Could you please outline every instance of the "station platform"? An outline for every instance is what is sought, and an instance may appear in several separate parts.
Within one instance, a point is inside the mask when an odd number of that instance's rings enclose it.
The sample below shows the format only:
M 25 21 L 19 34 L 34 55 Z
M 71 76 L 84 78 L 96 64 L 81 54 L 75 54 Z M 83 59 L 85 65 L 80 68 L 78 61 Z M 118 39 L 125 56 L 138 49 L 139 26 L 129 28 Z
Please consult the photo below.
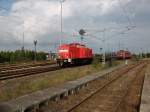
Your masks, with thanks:
M 143 87 L 141 100 L 140 111 L 141 112 L 150 112 L 150 63 L 147 67 L 146 74 L 145 72 L 145 77 Z

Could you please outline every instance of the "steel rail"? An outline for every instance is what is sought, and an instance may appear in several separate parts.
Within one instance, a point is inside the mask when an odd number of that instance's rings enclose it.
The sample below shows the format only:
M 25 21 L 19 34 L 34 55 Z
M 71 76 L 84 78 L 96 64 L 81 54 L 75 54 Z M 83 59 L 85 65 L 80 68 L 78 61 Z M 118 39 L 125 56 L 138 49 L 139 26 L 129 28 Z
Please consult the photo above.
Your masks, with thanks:
M 88 100 L 93 96 L 98 93 L 103 89 L 109 85 L 123 76 L 122 73 L 121 75 L 120 75 L 115 78 L 111 80 L 107 83 L 95 91 L 91 93 L 93 94 L 91 94 L 84 99 L 82 101 L 75 105 L 71 108 L 64 112 L 71 112 L 81 105 L 82 104 Z M 130 68 L 125 71 L 124 72 L 123 74 L 128 73 L 128 72 L 133 70 L 135 68 L 139 66 L 141 64 L 138 64 Z
M 18 78 L 28 76 L 35 75 L 41 73 L 52 71 L 58 70 L 61 69 L 60 67 L 56 66 L 47 66 L 45 67 L 41 67 L 29 69 L 23 69 L 19 71 L 17 71 L 19 70 L 15 71 L 11 72 L 13 71 L 8 72 L 4 72 L 0 74 L 0 81 L 4 81 L 5 80 Z

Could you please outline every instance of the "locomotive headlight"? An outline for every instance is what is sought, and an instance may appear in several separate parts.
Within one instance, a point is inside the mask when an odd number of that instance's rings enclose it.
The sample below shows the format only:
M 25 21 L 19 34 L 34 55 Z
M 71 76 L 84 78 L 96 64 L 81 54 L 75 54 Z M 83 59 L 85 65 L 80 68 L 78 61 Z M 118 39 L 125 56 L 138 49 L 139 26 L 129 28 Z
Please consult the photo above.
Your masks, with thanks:
M 73 61 L 69 58 L 68 61 L 69 62 Z

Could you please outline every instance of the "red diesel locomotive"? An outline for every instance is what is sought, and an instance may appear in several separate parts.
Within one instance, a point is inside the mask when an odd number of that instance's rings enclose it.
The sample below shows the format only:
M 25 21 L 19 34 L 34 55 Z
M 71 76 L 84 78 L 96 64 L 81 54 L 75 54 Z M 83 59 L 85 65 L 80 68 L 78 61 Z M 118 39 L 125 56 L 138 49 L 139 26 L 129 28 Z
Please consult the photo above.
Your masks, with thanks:
M 57 62 L 59 65 L 60 66 L 61 66 L 73 64 L 82 64 L 91 63 L 92 61 L 93 56 L 92 51 L 92 49 L 86 47 L 85 45 L 77 43 L 72 43 L 70 44 L 63 44 L 59 46 L 58 47 L 58 52 L 57 50 L 58 54 Z
M 121 50 L 117 52 L 116 53 L 116 58 L 119 59 L 130 59 L 131 57 L 131 53 L 129 51 Z

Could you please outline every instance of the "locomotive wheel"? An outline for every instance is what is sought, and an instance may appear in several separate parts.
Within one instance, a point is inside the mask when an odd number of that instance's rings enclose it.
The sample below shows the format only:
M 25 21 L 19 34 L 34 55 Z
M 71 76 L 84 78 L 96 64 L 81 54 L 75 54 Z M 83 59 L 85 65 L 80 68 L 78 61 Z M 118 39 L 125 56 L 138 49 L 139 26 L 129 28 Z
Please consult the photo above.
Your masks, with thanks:
M 61 67 L 65 66 L 64 65 L 64 64 L 61 60 L 59 63 L 60 68 Z

